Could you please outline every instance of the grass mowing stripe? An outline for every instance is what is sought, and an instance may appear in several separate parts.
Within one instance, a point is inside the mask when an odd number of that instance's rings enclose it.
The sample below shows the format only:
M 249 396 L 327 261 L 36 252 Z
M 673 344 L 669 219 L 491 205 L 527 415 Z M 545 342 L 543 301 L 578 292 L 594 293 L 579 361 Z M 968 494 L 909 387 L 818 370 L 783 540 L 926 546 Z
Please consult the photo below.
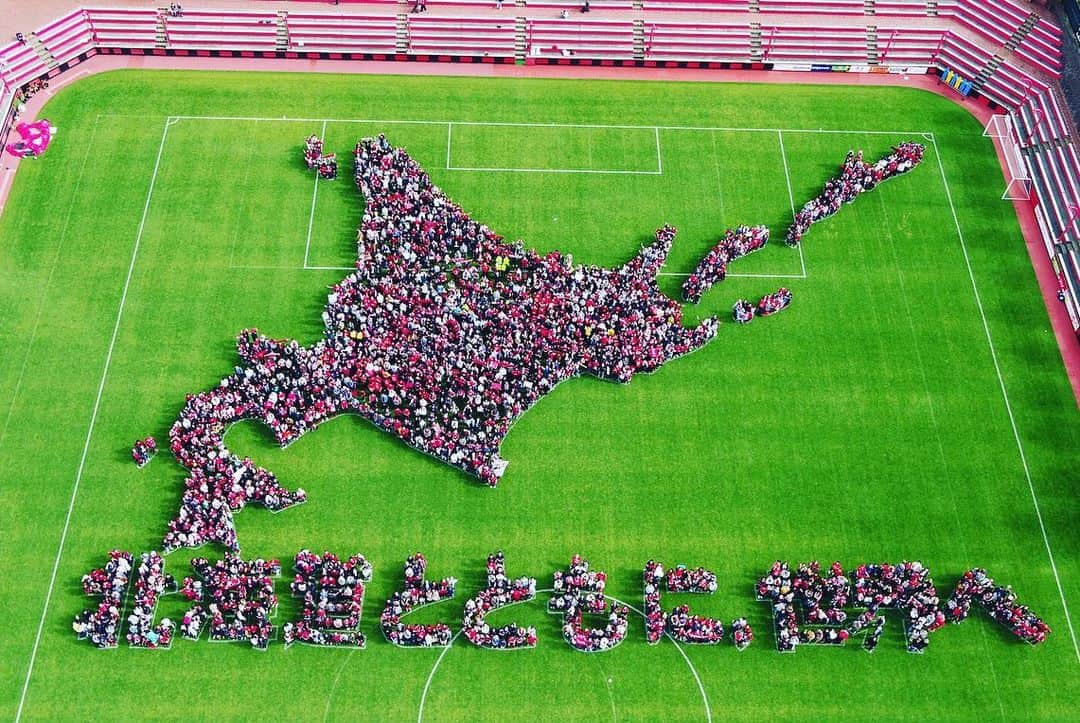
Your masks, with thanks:
M 81 186 L 91 150 L 94 146 L 98 124 L 95 120 L 69 201 L 64 222 L 46 281 L 44 283 L 32 331 L 14 388 L 3 428 L 0 432 L 0 451 L 3 446 L 27 368 L 29 359 L 35 343 L 40 325 L 46 306 L 47 295 L 56 271 L 70 226 L 76 196 Z
M 938 421 L 933 399 L 926 373 L 926 368 L 917 333 L 904 274 L 897 251 L 897 245 L 889 218 L 885 195 L 879 192 L 877 196 L 885 222 L 884 226 L 902 294 L 903 305 L 910 335 L 910 345 L 914 351 L 928 410 L 939 461 L 956 524 L 956 533 L 964 556 L 968 558 L 968 544 L 964 533 L 947 457 L 942 440 L 941 426 Z M 995 695 L 1001 719 L 1007 720 L 1001 696 L 995 665 L 986 640 L 985 629 L 979 628 L 984 650 L 994 684 Z
M 1046 529 L 1037 495 L 1034 487 L 1023 444 L 1021 440 L 989 327 L 975 279 L 968 251 L 945 172 L 939 146 L 933 133 L 931 137 L 950 209 L 965 262 L 966 268 L 980 316 L 992 360 L 1024 474 L 1030 493 L 1041 533 L 1062 605 L 1077 661 L 1080 664 L 1080 651 L 1064 591 Z
M 54 590 L 58 570 L 66 541 L 74 507 L 85 465 L 87 456 L 118 334 L 145 224 L 168 132 L 173 119 L 166 119 L 163 130 L 140 222 L 136 236 L 101 377 L 96 396 L 60 539 L 50 578 L 48 587 L 15 718 L 17 723 L 21 718 L 29 685 L 31 679 L 45 621 Z

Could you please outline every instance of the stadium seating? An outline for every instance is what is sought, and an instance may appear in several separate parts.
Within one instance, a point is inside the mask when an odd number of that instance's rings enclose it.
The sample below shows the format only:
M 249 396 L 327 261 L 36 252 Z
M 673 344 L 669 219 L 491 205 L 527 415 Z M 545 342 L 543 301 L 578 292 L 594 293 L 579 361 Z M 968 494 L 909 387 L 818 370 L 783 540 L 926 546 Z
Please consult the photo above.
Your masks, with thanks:
M 729 25 L 701 23 L 658 21 L 646 28 L 646 59 L 655 60 L 734 62 L 745 62 L 751 55 L 750 28 L 746 25 Z
M 275 50 L 277 45 L 277 14 L 267 12 L 206 11 L 187 11 L 181 16 L 164 18 L 168 46 L 174 48 L 199 49 Z
M 48 67 L 44 61 L 31 46 L 13 42 L 0 49 L 0 65 L 3 69 L 2 74 L 5 85 L 13 89 L 23 85 L 31 80 L 47 73 Z
M 865 0 L 758 0 L 759 13 L 790 13 L 824 15 L 863 15 L 865 11 Z
M 64 63 L 94 47 L 93 31 L 87 19 L 85 11 L 78 9 L 39 30 L 35 34 L 37 38 L 48 50 L 57 64 Z
M 485 55 L 495 57 L 512 57 L 515 52 L 515 24 L 513 18 L 489 17 L 441 17 L 422 15 L 415 15 L 408 18 L 409 52 L 416 54 Z
M 153 48 L 157 41 L 157 27 L 159 16 L 158 11 L 151 9 L 119 8 L 89 9 L 86 14 L 98 47 L 117 48 Z
M 647 11 L 681 11 L 704 12 L 714 11 L 718 12 L 739 13 L 748 12 L 748 0 L 643 0 L 643 8 Z
M 877 31 L 877 59 L 880 64 L 897 64 L 906 65 L 910 64 L 933 65 L 935 52 L 944 40 L 947 31 L 933 29 L 898 27 L 880 27 Z
M 762 60 L 766 62 L 776 61 L 831 62 L 867 62 L 868 48 L 865 28 L 860 26 L 845 27 L 813 26 L 762 26 Z
M 599 59 L 633 59 L 633 26 L 629 20 L 581 20 L 530 18 L 527 25 L 529 53 L 534 56 L 569 56 Z
M 289 12 L 287 19 L 289 49 L 322 52 L 383 53 L 393 53 L 395 49 L 396 18 L 391 15 L 331 15 Z
M 925 17 L 928 15 L 927 10 L 927 3 L 923 0 L 876 0 L 874 4 L 874 15 L 881 16 Z

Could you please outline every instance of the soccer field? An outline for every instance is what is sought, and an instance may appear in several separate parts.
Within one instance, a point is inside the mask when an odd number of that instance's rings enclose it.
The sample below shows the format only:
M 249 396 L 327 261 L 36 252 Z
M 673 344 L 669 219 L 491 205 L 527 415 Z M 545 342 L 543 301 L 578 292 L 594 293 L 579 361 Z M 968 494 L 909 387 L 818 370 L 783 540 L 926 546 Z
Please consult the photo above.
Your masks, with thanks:
M 963 107 L 922 91 L 896 88 L 181 72 L 120 71 L 91 77 L 59 93 L 42 114 L 61 129 L 47 155 L 21 166 L 0 225 L 0 569 L 8 581 L 0 587 L 0 717 L 30 720 L 143 718 L 460 720 L 1073 719 L 1080 699 L 1080 654 L 1065 607 L 1080 599 L 1076 493 L 1080 420 L 1012 207 L 999 200 L 1005 184 L 991 144 Z M 625 262 L 666 222 L 680 229 L 660 283 L 674 299 L 686 274 L 731 225 L 768 224 L 773 239 L 685 312 L 688 325 L 715 313 L 725 320 L 711 345 L 622 386 L 586 376 L 563 384 L 517 422 L 502 448 L 510 466 L 496 490 L 407 447 L 356 416 L 343 416 L 281 450 L 262 426 L 243 422 L 229 431 L 228 445 L 309 494 L 306 504 L 274 515 L 254 505 L 235 516 L 244 556 L 282 559 L 277 627 L 297 617 L 299 602 L 288 595 L 293 555 L 300 549 L 363 554 L 375 565 L 362 620 L 367 649 L 342 651 L 273 642 L 268 650 L 177 639 L 169 650 L 97 650 L 70 631 L 74 615 L 97 604 L 82 594 L 79 579 L 115 549 L 158 550 L 187 475 L 166 450 L 142 470 L 129 459 L 132 441 L 152 433 L 162 446 L 187 394 L 211 388 L 238 363 L 233 340 L 243 327 L 308 344 L 320 339 L 327 289 L 351 269 L 363 201 L 350 176 L 355 140 L 381 132 L 416 158 L 439 186 L 474 218 L 533 249 L 571 252 L 574 262 L 614 266 Z M 458 577 L 457 598 L 410 615 L 409 622 L 446 622 L 459 631 L 464 603 L 484 586 L 485 556 L 501 548 L 511 577 L 530 575 L 544 589 L 577 552 L 608 573 L 608 595 L 641 609 L 641 569 L 648 559 L 715 570 L 721 588 L 713 596 L 664 594 L 664 607 L 690 603 L 696 615 L 749 619 L 757 636 L 751 648 L 646 643 L 641 616 L 632 615 L 627 642 L 604 654 L 579 654 L 561 640 L 562 617 L 547 614 L 545 596 L 491 615 L 491 623 L 536 625 L 540 642 L 534 650 L 488 652 L 458 637 L 449 649 L 403 650 L 384 642 L 377 620 L 409 554 L 423 551 L 431 578 Z M 754 601 L 754 583 L 778 559 L 844 563 L 923 561 L 944 600 L 965 570 L 983 566 L 1055 631 L 1043 646 L 1026 646 L 982 614 L 934 633 L 925 655 L 906 654 L 900 613 L 892 613 L 878 650 L 802 646 L 794 656 L 777 654 L 768 605 Z M 869 193 L 810 231 L 798 250 L 781 243 L 794 209 L 816 195 L 851 148 L 875 159 L 906 139 L 927 145 L 923 165 Z M 732 302 L 773 292 L 782 285 L 794 292 L 789 310 L 743 327 L 729 322 Z M 314 132 L 344 161 L 337 181 L 317 181 L 301 162 L 302 139 Z M 182 579 L 193 556 L 221 557 L 219 545 L 169 554 L 166 571 Z M 157 615 L 179 619 L 190 604 L 175 594 L 162 598 Z

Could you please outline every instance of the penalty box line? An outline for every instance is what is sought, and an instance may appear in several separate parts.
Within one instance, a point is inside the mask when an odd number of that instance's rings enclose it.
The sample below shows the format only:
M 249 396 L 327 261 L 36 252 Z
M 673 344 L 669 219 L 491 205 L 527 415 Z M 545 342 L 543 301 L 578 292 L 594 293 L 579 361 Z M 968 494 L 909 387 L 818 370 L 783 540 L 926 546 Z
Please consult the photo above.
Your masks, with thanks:
M 777 133 L 792 217 L 795 211 L 789 164 L 783 139 L 783 132 L 797 133 L 892 135 L 919 135 L 928 138 L 933 134 L 922 131 L 859 131 L 843 129 L 802 129 L 756 128 L 656 125 L 535 123 L 487 121 L 434 121 L 411 119 L 323 119 L 287 117 L 171 116 L 176 120 L 244 121 L 253 122 L 302 122 L 321 123 L 323 137 L 328 123 L 430 125 L 445 125 L 447 129 L 446 161 L 444 170 L 468 172 L 509 172 L 610 175 L 663 175 L 663 166 L 660 130 L 668 130 Z M 453 125 L 469 126 L 653 130 L 657 160 L 657 170 L 526 168 L 488 167 L 455 167 L 452 162 Z M 275 265 L 229 265 L 230 269 L 257 270 L 333 270 L 352 271 L 355 267 L 315 265 L 310 263 L 310 249 L 319 180 L 316 175 L 306 240 L 303 267 Z M 795 280 L 808 278 L 804 251 L 801 244 L 797 246 L 800 259 L 800 274 L 740 273 L 727 274 L 728 278 L 745 278 Z M 661 272 L 659 276 L 687 278 L 689 273 Z

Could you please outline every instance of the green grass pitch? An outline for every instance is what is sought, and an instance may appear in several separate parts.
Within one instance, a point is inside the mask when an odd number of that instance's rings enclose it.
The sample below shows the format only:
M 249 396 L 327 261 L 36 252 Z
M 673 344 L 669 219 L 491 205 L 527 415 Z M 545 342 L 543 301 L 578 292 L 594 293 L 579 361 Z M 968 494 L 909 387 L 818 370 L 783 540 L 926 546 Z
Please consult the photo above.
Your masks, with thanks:
M 123 71 L 90 77 L 58 94 L 44 112 L 61 130 L 49 154 L 20 168 L 0 229 L 0 715 L 31 720 L 417 719 L 462 720 L 758 720 L 1074 720 L 1080 696 L 1077 655 L 1025 472 L 1026 460 L 1066 601 L 1080 601 L 1076 492 L 1080 421 L 1012 208 L 999 200 L 1005 181 L 978 122 L 951 101 L 916 90 L 850 87 Z M 686 274 L 729 225 L 766 222 L 775 240 L 687 312 L 689 323 L 785 285 L 795 293 L 791 309 L 743 328 L 725 322 L 711 346 L 624 387 L 585 377 L 564 384 L 517 423 L 502 450 L 511 463 L 499 488 L 489 490 L 352 417 L 339 418 L 281 451 L 256 424 L 233 428 L 228 444 L 310 493 L 309 503 L 275 516 L 253 506 L 236 517 L 246 556 L 279 556 L 287 570 L 298 548 L 364 554 L 376 565 L 362 623 L 369 645 L 360 651 L 175 642 L 170 651 L 98 650 L 71 634 L 71 618 L 94 602 L 82 596 L 78 580 L 113 548 L 154 550 L 177 507 L 184 473 L 166 451 L 141 471 L 129 461 L 130 443 L 148 433 L 163 441 L 187 393 L 208 388 L 233 368 L 233 336 L 244 326 L 310 343 L 319 337 L 327 287 L 345 274 L 362 205 L 347 160 L 356 138 L 381 131 L 409 149 L 453 199 L 503 235 L 589 263 L 621 264 L 665 221 L 680 229 L 665 273 Z M 383 641 L 375 623 L 409 553 L 424 551 L 431 575 L 460 578 L 458 598 L 414 616 L 459 627 L 462 605 L 482 584 L 485 555 L 505 549 L 509 574 L 535 576 L 543 588 L 576 551 L 610 574 L 609 593 L 640 607 L 640 569 L 648 558 L 712 568 L 722 587 L 711 598 L 665 595 L 665 607 L 689 601 L 700 615 L 749 618 L 758 636 L 752 648 L 647 646 L 639 617 L 621 648 L 593 656 L 571 651 L 541 599 L 491 617 L 539 627 L 537 649 L 497 654 L 458 641 L 448 650 L 397 650 Z M 777 654 L 766 606 L 753 600 L 753 582 L 776 559 L 858 562 L 922 559 L 944 597 L 964 569 L 984 565 L 1055 629 L 1045 646 L 1027 647 L 981 615 L 934 634 L 925 656 L 906 654 L 896 615 L 874 656 L 852 646 Z M 780 243 L 792 209 L 814 195 L 851 147 L 876 155 L 907 138 L 929 145 L 923 166 L 865 196 L 807 234 L 802 254 Z M 345 159 L 340 180 L 317 184 L 301 164 L 300 143 L 324 123 L 327 146 Z M 167 571 L 189 576 L 191 550 L 168 556 Z M 163 599 L 158 614 L 178 618 L 187 605 L 177 594 Z M 278 626 L 298 611 L 281 580 Z M 682 278 L 669 274 L 661 283 L 674 296 Z

